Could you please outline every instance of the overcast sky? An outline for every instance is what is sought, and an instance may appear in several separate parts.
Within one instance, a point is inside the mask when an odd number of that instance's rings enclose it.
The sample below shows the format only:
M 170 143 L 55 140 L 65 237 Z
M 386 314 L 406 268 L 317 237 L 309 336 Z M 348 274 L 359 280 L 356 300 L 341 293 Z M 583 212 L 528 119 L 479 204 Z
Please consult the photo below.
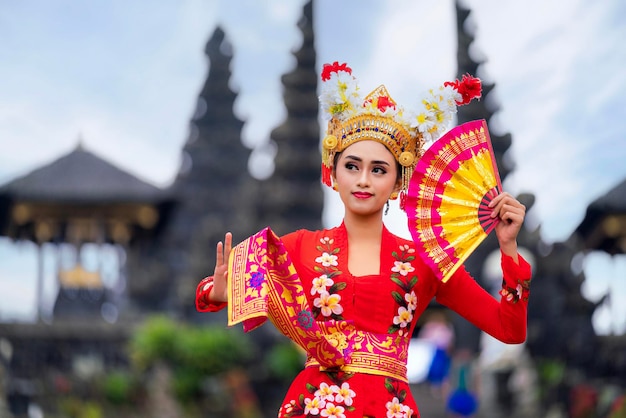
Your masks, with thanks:
M 0 0 L 0 185 L 70 152 L 80 141 L 89 150 L 150 183 L 164 188 L 174 179 L 198 93 L 205 80 L 209 64 L 203 50 L 217 23 L 222 25 L 234 50 L 231 86 L 238 94 L 234 112 L 244 121 L 244 144 L 259 149 L 268 141 L 269 131 L 285 119 L 279 77 L 293 68 L 292 52 L 302 42 L 296 25 L 304 1 L 194 0 L 79 2 L 68 0 Z M 478 76 L 497 85 L 492 97 L 501 107 L 490 128 L 494 133 L 510 132 L 514 136 L 510 156 L 517 166 L 503 186 L 512 193 L 532 192 L 537 202 L 528 215 L 528 227 L 540 226 L 546 242 L 565 240 L 582 220 L 587 205 L 626 177 L 626 70 L 626 3 L 620 0 L 598 2 L 549 0 L 508 1 L 468 0 L 464 4 L 473 10 L 468 24 L 475 32 L 474 55 L 485 62 Z M 400 105 L 410 108 L 422 92 L 454 77 L 456 69 L 455 9 L 452 1 L 398 0 L 389 3 L 373 0 L 318 0 L 314 6 L 318 66 L 331 61 L 348 62 L 362 89 L 373 89 L 383 82 Z M 0 319 L 31 316 L 34 281 L 33 250 L 27 245 L 15 247 L 0 239 Z M 587 272 L 590 298 L 596 298 L 609 288 L 626 298 L 626 263 L 599 255 L 589 262 L 610 266 L 610 275 Z M 614 306 L 605 308 L 595 320 L 607 327 L 626 329 L 626 312 Z M 342 215 L 330 193 L 324 219 L 328 226 L 338 223 Z M 395 232 L 406 234 L 405 218 L 397 210 L 386 220 Z M 51 294 L 55 291 L 52 277 L 47 285 Z

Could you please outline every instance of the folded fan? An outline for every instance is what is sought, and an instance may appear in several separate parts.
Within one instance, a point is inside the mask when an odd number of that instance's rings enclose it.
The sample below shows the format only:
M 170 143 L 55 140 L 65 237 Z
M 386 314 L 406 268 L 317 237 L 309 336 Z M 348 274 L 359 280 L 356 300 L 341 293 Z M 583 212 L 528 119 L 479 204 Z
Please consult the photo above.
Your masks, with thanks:
M 417 164 L 410 181 L 405 208 L 408 218 L 409 230 L 416 245 L 417 251 L 441 281 L 446 282 L 459 267 L 496 226 L 499 218 L 491 218 L 491 210 L 488 206 L 490 201 L 502 191 L 501 183 L 486 123 L 483 119 L 465 123 L 454 128 L 440 138 L 427 149 Z

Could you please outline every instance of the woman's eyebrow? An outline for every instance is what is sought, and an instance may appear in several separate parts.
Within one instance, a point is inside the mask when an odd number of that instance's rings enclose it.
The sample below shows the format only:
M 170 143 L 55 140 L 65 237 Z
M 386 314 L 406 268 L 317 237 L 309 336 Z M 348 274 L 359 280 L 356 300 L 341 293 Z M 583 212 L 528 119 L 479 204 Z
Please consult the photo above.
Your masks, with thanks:
M 360 157 L 352 155 L 346 155 L 346 157 L 344 158 L 360 162 L 364 161 Z M 372 164 L 378 164 L 385 165 L 389 166 L 390 165 L 387 161 L 381 160 L 374 160 L 373 159 Z

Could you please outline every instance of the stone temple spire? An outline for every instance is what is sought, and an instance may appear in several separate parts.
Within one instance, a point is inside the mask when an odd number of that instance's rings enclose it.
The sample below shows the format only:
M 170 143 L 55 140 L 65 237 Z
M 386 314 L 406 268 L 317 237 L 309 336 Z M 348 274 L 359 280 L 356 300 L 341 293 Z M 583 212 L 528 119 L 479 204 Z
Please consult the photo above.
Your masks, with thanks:
M 231 231 L 235 237 L 241 238 L 255 232 L 249 227 L 254 218 L 248 213 L 250 206 L 243 190 L 252 180 L 247 168 L 250 151 L 241 142 L 243 122 L 234 115 L 233 108 L 237 94 L 228 87 L 231 74 L 232 47 L 221 28 L 217 27 L 208 42 L 205 49 L 210 65 L 207 79 L 200 92 L 194 114 L 191 119 L 188 138 L 183 150 L 180 170 L 171 190 L 180 202 L 168 234 L 169 264 L 174 271 L 171 280 L 176 280 L 178 287 L 177 295 L 181 305 L 190 305 L 197 282 L 212 271 L 215 262 L 214 257 L 216 243 L 224 238 L 225 232 Z
M 260 202 L 258 208 L 260 226 L 271 226 L 279 235 L 300 228 L 317 229 L 321 227 L 324 200 L 320 177 L 320 165 L 321 157 L 319 149 L 320 139 L 317 90 L 316 55 L 314 46 L 313 13 L 312 0 L 304 5 L 303 14 L 298 24 L 302 33 L 303 41 L 300 49 L 294 52 L 296 67 L 281 78 L 284 89 L 283 95 L 288 117 L 284 123 L 273 130 L 270 135 L 277 147 L 277 154 L 275 160 L 275 170 L 272 176 L 261 184 Z
M 457 77 L 460 78 L 463 74 L 468 73 L 476 76 L 481 62 L 476 62 L 472 57 L 470 53 L 470 46 L 474 40 L 474 36 L 465 30 L 465 24 L 470 14 L 470 10 L 463 7 L 456 0 L 457 32 L 458 45 L 457 54 Z M 481 119 L 485 119 L 489 125 L 491 117 L 498 111 L 497 105 L 492 105 L 493 101 L 486 100 L 495 87 L 494 83 L 487 83 L 483 81 L 483 95 L 480 101 L 473 101 L 468 105 L 459 107 L 458 112 L 458 120 L 459 124 L 472 120 Z M 510 133 L 499 135 L 490 130 L 491 139 L 501 179 L 503 180 L 510 171 L 514 168 L 512 162 L 504 159 L 504 155 L 511 145 L 512 138 Z

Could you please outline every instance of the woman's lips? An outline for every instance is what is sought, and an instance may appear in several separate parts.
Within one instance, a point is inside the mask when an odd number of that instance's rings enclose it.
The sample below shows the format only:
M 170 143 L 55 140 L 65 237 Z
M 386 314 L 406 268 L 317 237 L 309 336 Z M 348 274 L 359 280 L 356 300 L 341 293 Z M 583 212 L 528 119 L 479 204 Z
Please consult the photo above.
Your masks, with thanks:
M 354 196 L 357 198 L 362 199 L 366 199 L 371 197 L 372 195 L 371 193 L 363 192 L 354 192 L 353 195 Z

